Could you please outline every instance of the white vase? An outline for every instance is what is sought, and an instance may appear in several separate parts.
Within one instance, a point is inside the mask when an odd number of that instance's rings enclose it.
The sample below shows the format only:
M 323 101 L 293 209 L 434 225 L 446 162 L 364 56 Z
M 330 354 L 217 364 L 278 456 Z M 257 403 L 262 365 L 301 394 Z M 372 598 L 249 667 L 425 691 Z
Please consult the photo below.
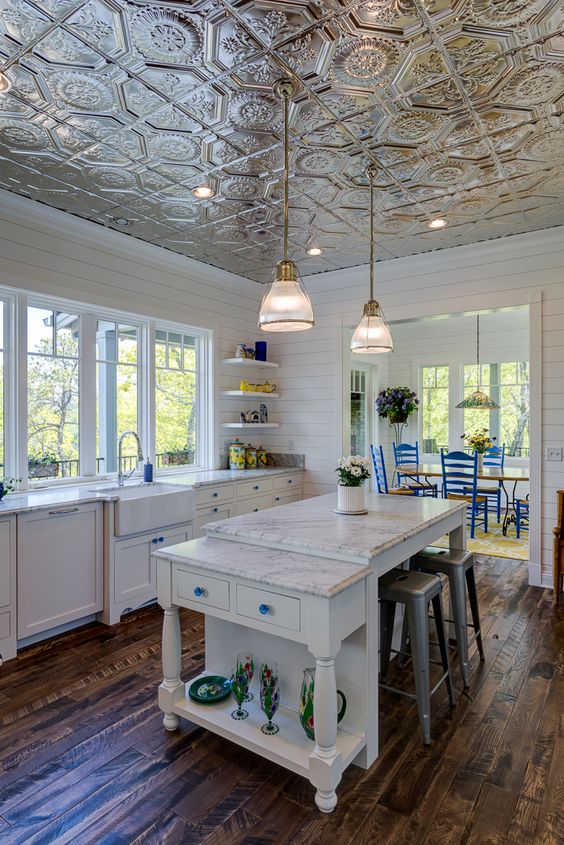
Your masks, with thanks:
M 483 453 L 478 453 L 477 466 L 477 472 L 480 473 L 483 471 L 483 465 L 484 457 Z
M 366 510 L 365 497 L 365 489 L 364 485 L 354 487 L 352 486 L 346 486 L 338 484 L 338 501 L 337 508 L 339 512 L 354 514 L 355 513 L 361 513 Z

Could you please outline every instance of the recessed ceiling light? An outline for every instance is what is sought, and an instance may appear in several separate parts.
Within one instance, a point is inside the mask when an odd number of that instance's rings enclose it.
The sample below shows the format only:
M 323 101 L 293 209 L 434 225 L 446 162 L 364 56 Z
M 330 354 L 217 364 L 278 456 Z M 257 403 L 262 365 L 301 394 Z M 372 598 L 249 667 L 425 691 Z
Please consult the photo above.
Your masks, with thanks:
M 6 93 L 12 88 L 12 83 L 4 72 L 0 71 L 0 93 Z
M 427 223 L 428 228 L 433 229 L 441 229 L 445 228 L 448 224 L 447 220 L 443 218 L 434 218 Z
M 196 187 L 192 189 L 192 194 L 196 197 L 200 199 L 209 199 L 215 196 L 215 190 L 211 186 L 203 184 Z
M 318 256 L 322 255 L 324 251 L 321 247 L 315 246 L 311 247 L 307 249 L 307 254 L 311 256 Z
M 130 225 L 131 221 L 129 219 L 122 217 L 113 217 L 110 221 L 116 225 L 123 227 Z

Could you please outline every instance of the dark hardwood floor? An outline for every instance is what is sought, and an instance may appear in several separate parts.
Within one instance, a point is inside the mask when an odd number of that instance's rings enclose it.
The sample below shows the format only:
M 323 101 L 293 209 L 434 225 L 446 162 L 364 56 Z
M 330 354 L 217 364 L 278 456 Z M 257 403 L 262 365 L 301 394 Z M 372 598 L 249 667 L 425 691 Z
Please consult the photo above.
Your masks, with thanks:
M 156 704 L 156 688 L 160 680 L 160 612 L 157 607 L 138 612 L 113 629 L 96 624 L 29 649 L 0 669 L 0 840 L 1 844 L 158 845 L 165 843 L 220 845 L 378 845 L 414 843 L 424 845 L 550 845 L 564 842 L 564 613 L 553 610 L 550 593 L 526 585 L 526 564 L 488 557 L 479 561 L 478 574 L 487 661 L 482 665 L 473 653 L 471 689 L 450 712 L 442 691 L 434 698 L 433 745 L 426 749 L 420 741 L 415 704 L 388 693 L 381 697 L 381 757 L 368 773 L 350 766 L 339 789 L 339 803 L 334 814 L 325 817 L 313 807 L 313 791 L 308 782 L 186 722 L 174 735 L 164 731 Z M 203 658 L 203 617 L 187 611 L 182 616 L 184 643 L 183 667 L 186 678 L 201 667 Z

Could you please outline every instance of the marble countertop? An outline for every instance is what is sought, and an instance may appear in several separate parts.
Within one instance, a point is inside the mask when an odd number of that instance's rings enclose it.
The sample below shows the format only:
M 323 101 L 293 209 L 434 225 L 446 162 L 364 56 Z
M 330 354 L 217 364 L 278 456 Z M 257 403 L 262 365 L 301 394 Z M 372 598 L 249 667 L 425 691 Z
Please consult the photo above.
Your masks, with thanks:
M 364 563 L 438 522 L 447 514 L 465 509 L 466 503 L 426 497 L 401 497 L 367 493 L 368 514 L 355 516 L 336 514 L 337 492 L 208 524 L 203 527 L 209 537 L 257 544 L 263 548 L 268 546 L 327 556 L 353 562 Z
M 268 548 L 216 539 L 200 538 L 171 546 L 154 553 L 155 557 L 229 576 L 242 578 L 271 587 L 330 598 L 345 590 L 351 585 L 367 577 L 371 571 L 369 566 L 304 554 L 298 552 Z
M 118 481 L 100 481 L 93 479 L 90 481 L 75 485 L 56 486 L 23 492 L 8 494 L 0 503 L 0 517 L 10 515 L 55 507 L 62 507 L 104 501 L 116 501 L 120 494 L 114 491 Z M 213 484 L 244 480 L 252 480 L 258 477 L 283 475 L 292 472 L 302 472 L 299 468 L 272 467 L 254 470 L 207 470 L 185 473 L 156 475 L 155 481 L 175 487 L 186 486 L 195 488 Z M 138 478 L 131 484 L 125 483 L 124 490 L 139 484 Z

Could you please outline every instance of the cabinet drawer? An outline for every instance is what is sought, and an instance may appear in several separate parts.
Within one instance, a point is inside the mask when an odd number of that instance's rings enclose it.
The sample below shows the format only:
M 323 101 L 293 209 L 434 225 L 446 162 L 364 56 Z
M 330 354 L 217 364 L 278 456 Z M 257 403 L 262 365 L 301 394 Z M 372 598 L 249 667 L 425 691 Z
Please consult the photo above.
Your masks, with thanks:
M 283 492 L 274 494 L 274 506 L 278 506 L 288 504 L 300 500 L 302 494 L 298 491 L 289 493 L 285 491 Z
M 230 606 L 229 595 L 229 582 L 211 577 L 206 574 L 198 574 L 177 566 L 173 569 L 173 596 L 180 599 L 189 601 L 194 604 L 199 604 L 217 608 L 228 611 Z
M 194 526 L 194 538 L 206 536 L 202 527 L 208 523 L 230 518 L 233 514 L 233 506 L 230 504 L 216 505 L 198 509 Z
M 238 501 L 236 505 L 236 515 L 238 516 L 257 511 L 270 508 L 273 506 L 273 497 L 271 493 L 264 495 Z
M 196 488 L 195 492 L 196 496 L 196 507 L 213 503 L 227 501 L 234 499 L 234 484 L 226 484 L 224 485 L 208 486 L 200 488 Z
M 303 478 L 303 473 L 295 473 L 290 475 L 278 476 L 273 479 L 274 483 L 274 491 L 290 490 L 291 489 L 302 486 Z
M 243 616 L 275 626 L 296 631 L 300 631 L 300 599 L 242 585 L 236 584 L 236 614 Z
M 0 640 L 11 636 L 11 611 L 6 611 L 1 613 L 0 614 Z
M 253 497 L 262 494 L 272 492 L 273 489 L 272 478 L 259 478 L 255 480 L 240 482 L 236 484 L 236 488 L 237 498 Z

